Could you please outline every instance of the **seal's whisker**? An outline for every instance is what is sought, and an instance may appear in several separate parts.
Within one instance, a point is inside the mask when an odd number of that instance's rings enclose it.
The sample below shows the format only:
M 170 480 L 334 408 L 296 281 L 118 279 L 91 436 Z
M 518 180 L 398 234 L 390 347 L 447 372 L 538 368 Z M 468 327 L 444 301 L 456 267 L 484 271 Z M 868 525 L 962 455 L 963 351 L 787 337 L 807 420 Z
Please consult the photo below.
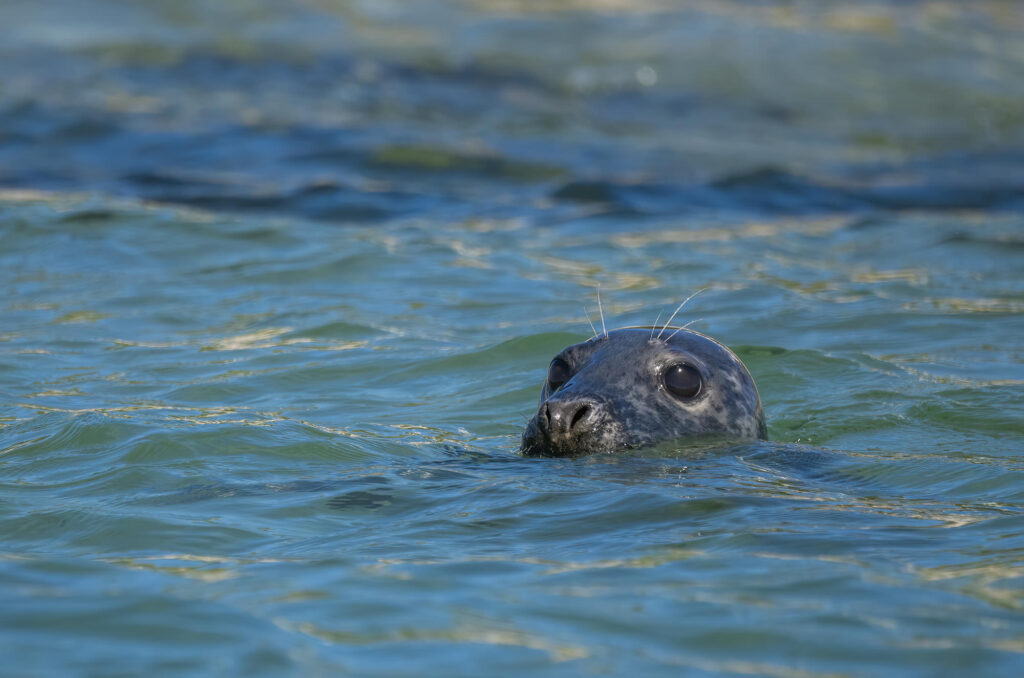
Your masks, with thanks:
M 654 339 L 654 331 L 658 326 L 662 312 L 659 312 L 655 322 L 651 328 L 651 333 L 650 340 L 653 341 Z
M 596 329 L 591 319 L 589 314 L 589 310 L 584 306 L 584 311 L 588 322 L 593 332 L 593 337 L 592 338 L 597 336 Z
M 699 294 L 704 291 L 705 288 L 699 289 L 684 300 L 676 309 L 666 322 L 659 333 L 657 338 L 660 339 L 662 334 L 681 309 L 692 299 Z
M 600 294 L 600 285 L 597 288 L 597 298 L 599 305 L 599 309 L 601 320 L 602 328 L 602 332 L 605 337 L 607 337 L 608 333 L 606 328 Z
M 703 320 L 703 318 L 699 318 L 690 321 L 686 323 L 677 329 L 670 335 L 666 339 L 667 342 L 680 331 L 687 328 L 696 322 Z

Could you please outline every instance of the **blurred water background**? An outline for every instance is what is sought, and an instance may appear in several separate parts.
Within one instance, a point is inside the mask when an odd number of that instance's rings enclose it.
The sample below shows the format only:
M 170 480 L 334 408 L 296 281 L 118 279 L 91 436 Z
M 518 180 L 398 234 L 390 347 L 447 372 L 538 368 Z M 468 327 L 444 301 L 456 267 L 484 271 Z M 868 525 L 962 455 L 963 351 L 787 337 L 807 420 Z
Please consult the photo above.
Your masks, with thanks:
M 0 671 L 9 676 L 481 676 L 1018 676 L 1024 663 L 1024 11 L 1017 0 L 879 2 L 588 0 L 374 0 L 5 0 L 0 6 Z M 647 324 L 701 287 L 683 319 L 735 348 L 759 381 L 771 441 L 715 447 L 680 446 L 575 460 L 520 459 L 515 449 L 552 355 L 586 336 L 600 285 L 609 325 Z

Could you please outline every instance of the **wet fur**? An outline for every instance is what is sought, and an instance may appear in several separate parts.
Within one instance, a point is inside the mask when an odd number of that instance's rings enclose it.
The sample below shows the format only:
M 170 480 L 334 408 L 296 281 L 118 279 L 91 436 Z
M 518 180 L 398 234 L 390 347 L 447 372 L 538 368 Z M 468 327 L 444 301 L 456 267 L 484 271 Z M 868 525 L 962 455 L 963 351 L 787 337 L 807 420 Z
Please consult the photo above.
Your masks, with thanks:
M 554 392 L 546 381 L 541 394 L 540 407 L 523 432 L 521 452 L 531 456 L 571 456 L 649 446 L 696 435 L 716 434 L 749 439 L 766 437 L 764 416 L 756 386 L 745 366 L 728 348 L 707 336 L 684 328 L 669 327 L 666 322 L 655 337 L 656 328 L 624 328 L 601 334 L 565 349 L 558 356 L 570 366 L 572 377 Z M 666 390 L 660 376 L 663 370 L 679 362 L 686 362 L 701 371 L 703 386 L 699 394 L 690 400 L 680 400 Z M 557 436 L 547 431 L 545 405 L 571 402 L 586 402 L 589 408 L 585 425 L 573 430 L 572 435 Z M 663 337 L 667 329 L 675 330 Z

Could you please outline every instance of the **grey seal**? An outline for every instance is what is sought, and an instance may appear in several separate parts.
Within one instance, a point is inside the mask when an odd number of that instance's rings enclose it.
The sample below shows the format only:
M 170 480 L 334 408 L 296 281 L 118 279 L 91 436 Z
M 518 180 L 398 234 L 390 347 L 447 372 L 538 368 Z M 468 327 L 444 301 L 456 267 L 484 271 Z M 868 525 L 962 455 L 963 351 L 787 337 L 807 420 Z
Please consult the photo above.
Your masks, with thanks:
M 715 434 L 742 439 L 766 438 L 765 419 L 756 385 L 747 368 L 729 348 L 704 334 L 681 328 L 627 327 L 600 334 L 587 341 L 564 348 L 550 363 L 538 409 L 522 435 L 521 453 L 528 456 L 575 456 L 650 446 L 697 435 Z

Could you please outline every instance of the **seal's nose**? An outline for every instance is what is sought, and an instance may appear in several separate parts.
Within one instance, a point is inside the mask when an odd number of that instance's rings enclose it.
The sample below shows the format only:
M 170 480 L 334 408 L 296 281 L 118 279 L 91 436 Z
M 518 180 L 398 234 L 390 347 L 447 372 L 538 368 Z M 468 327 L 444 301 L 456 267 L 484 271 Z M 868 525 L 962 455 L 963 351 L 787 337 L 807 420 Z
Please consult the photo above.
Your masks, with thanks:
M 573 456 L 593 451 L 612 420 L 607 404 L 603 400 L 580 394 L 558 392 L 541 404 L 537 413 L 527 426 L 523 434 L 522 452 L 528 456 Z
M 565 439 L 577 434 L 592 424 L 597 407 L 597 402 L 586 398 L 574 398 L 572 399 L 551 399 L 544 404 L 542 425 L 546 424 L 547 433 L 551 439 Z

